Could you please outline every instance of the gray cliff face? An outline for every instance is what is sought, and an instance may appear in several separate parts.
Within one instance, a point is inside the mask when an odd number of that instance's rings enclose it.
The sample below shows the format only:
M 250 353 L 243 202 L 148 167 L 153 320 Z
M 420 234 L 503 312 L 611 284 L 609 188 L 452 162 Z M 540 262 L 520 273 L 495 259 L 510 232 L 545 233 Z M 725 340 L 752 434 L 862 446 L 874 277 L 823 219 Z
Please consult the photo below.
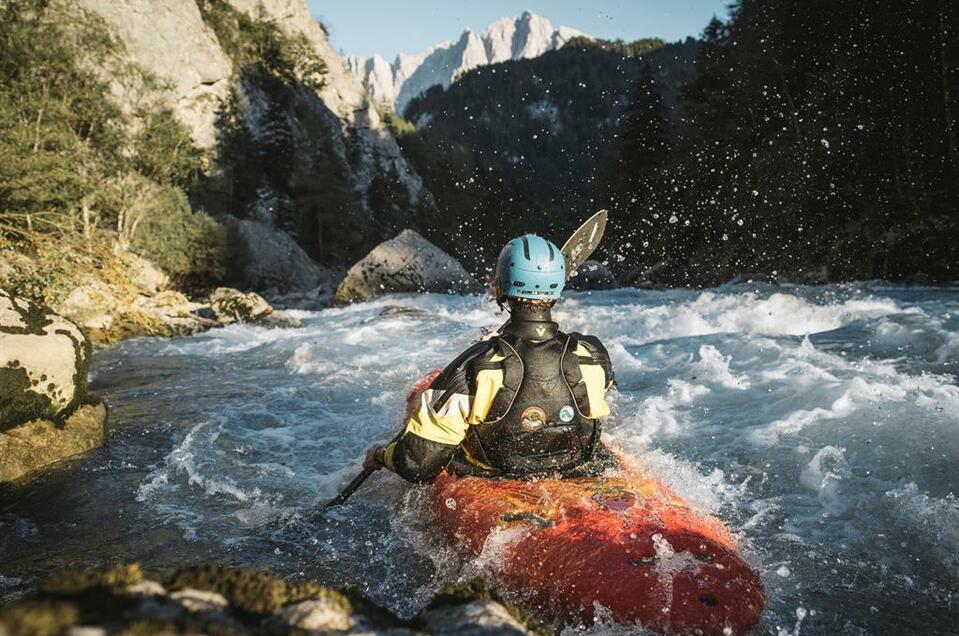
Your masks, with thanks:
M 334 51 L 321 27 L 310 14 L 304 0 L 228 0 L 232 6 L 253 16 L 264 15 L 275 21 L 284 32 L 291 36 L 302 35 L 327 66 L 326 84 L 318 93 L 325 105 L 336 118 L 336 124 L 340 130 L 338 141 L 342 142 L 345 151 L 358 153 L 360 160 L 354 167 L 358 185 L 365 190 L 369 188 L 376 172 L 394 171 L 409 192 L 411 202 L 415 204 L 419 199 L 423 184 L 417 174 L 408 166 L 391 134 L 371 101 L 366 89 L 351 73 L 345 60 Z
M 214 35 L 205 25 L 195 0 L 75 0 L 77 5 L 99 16 L 123 45 L 125 60 L 114 61 L 106 71 L 110 76 L 111 89 L 119 105 L 130 115 L 140 104 L 146 102 L 169 108 L 189 129 L 197 146 L 206 149 L 213 148 L 216 139 L 215 118 L 220 103 L 228 94 L 234 67 Z M 154 77 L 158 86 L 147 85 L 139 74 L 118 72 L 122 62 L 131 62 Z
M 208 211 L 255 219 L 293 236 L 310 255 L 328 262 L 351 260 L 385 237 L 376 235 L 384 225 L 401 225 L 422 199 L 422 181 L 404 159 L 394 138 L 361 85 L 326 40 L 326 35 L 310 14 L 304 0 L 228 0 L 225 5 L 256 20 L 271 21 L 282 34 L 305 45 L 306 52 L 324 63 L 323 87 L 295 86 L 281 95 L 254 81 L 233 52 L 221 44 L 214 26 L 196 0 L 60 0 L 64 5 L 75 6 L 102 19 L 122 48 L 114 60 L 89 60 L 109 81 L 115 99 L 137 126 L 137 110 L 145 104 L 169 109 L 189 130 L 197 147 L 210 151 L 209 187 L 202 204 Z M 293 177 L 278 181 L 240 155 L 265 156 L 275 149 L 276 138 L 266 121 L 274 126 L 282 121 Z M 322 242 L 332 243 L 342 231 L 327 220 L 324 228 L 318 218 L 349 218 L 352 239 L 347 253 L 325 251 Z M 241 123 L 247 143 L 242 154 L 225 145 L 224 113 Z M 313 183 L 314 193 L 324 190 L 314 184 L 334 178 L 339 199 L 349 203 L 330 203 L 333 197 L 303 196 L 303 184 Z M 246 161 L 243 186 L 259 178 L 242 197 L 230 179 L 240 172 L 235 162 Z M 287 218 L 275 218 L 278 208 Z

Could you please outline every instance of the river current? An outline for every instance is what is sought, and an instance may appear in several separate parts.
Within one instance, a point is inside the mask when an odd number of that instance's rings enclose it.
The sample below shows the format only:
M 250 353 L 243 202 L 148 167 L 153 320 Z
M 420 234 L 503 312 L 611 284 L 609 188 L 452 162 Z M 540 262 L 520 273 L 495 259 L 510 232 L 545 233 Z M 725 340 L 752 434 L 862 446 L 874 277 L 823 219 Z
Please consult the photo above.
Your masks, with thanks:
M 769 602 L 759 633 L 780 635 L 959 633 L 959 318 L 959 286 L 923 287 L 861 283 L 819 287 L 732 285 L 710 290 L 620 290 L 569 295 L 554 312 L 563 330 L 597 334 L 609 348 L 618 379 L 605 434 L 700 510 L 716 515 L 739 534 L 744 551 L 762 573 Z M 134 339 L 95 354 L 92 389 L 109 403 L 111 416 L 107 446 L 28 483 L 0 491 L 0 599 L 16 597 L 56 570 L 133 560 L 162 573 L 183 564 L 213 561 L 271 569 L 285 576 L 353 586 L 402 615 L 414 614 L 444 582 L 495 573 L 495 553 L 472 563 L 461 562 L 432 525 L 425 486 L 411 487 L 389 473 L 375 474 L 347 505 L 319 519 L 312 512 L 356 473 L 364 448 L 393 436 L 411 380 L 445 363 L 503 318 L 485 298 L 435 295 L 397 295 L 345 308 L 295 313 L 307 326 L 284 331 L 237 325 L 184 339 Z M 590 632 L 632 632 L 601 623 Z

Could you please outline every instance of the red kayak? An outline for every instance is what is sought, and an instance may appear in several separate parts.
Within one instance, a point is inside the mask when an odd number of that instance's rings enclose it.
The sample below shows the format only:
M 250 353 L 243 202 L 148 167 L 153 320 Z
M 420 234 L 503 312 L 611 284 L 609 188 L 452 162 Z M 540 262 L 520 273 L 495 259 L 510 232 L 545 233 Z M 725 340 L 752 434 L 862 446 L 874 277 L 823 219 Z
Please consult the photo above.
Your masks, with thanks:
M 500 535 L 506 542 L 498 575 L 504 586 L 550 615 L 592 623 L 598 604 L 620 623 L 636 624 L 665 633 L 696 634 L 744 634 L 757 625 L 765 601 L 759 575 L 743 559 L 732 536 L 717 519 L 693 512 L 682 500 L 657 481 L 640 474 L 609 477 L 524 481 L 458 477 L 443 473 L 435 484 L 434 507 L 445 535 L 472 555 L 478 555 Z M 522 528 L 518 533 L 502 536 L 511 528 Z
M 765 603 L 759 574 L 741 557 L 735 539 L 717 518 L 695 512 L 669 488 L 637 468 L 628 468 L 616 476 L 568 479 L 498 480 L 442 474 L 435 483 L 434 508 L 445 535 L 471 556 L 480 556 L 486 548 L 502 551 L 496 554 L 498 580 L 512 592 L 550 616 L 592 624 L 599 605 L 618 622 L 672 634 L 745 634 L 757 625 Z M 433 378 L 416 384 L 421 391 Z

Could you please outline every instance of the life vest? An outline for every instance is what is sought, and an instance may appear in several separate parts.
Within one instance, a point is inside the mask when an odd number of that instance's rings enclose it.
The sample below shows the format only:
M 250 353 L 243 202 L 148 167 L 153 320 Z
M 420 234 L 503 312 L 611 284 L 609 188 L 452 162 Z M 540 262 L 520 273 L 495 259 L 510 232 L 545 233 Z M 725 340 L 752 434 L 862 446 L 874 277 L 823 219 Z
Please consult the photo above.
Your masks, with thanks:
M 470 460 L 479 465 L 487 467 L 504 476 L 527 476 L 560 472 L 577 467 L 590 459 L 600 435 L 600 421 L 589 417 L 591 411 L 589 397 L 580 367 L 580 356 L 575 353 L 581 344 L 590 347 L 589 343 L 572 335 L 554 331 L 554 336 L 544 340 L 528 340 L 508 332 L 493 339 L 494 355 L 475 358 L 466 364 L 470 376 L 484 369 L 502 369 L 502 387 L 497 391 L 484 422 L 472 425 L 462 446 Z

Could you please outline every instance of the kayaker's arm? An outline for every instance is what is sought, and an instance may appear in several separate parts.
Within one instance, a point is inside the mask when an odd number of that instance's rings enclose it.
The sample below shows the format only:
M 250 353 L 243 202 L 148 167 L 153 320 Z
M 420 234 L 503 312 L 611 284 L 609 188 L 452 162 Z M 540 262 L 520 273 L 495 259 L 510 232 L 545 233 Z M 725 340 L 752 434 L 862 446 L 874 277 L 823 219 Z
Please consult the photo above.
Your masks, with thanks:
M 400 439 L 384 447 L 377 458 L 381 464 L 409 481 L 419 482 L 430 481 L 440 474 L 450 462 L 467 433 L 474 398 L 467 377 L 466 362 L 491 349 L 492 343 L 482 342 L 476 344 L 454 360 L 420 397 L 417 407 L 410 415 Z

